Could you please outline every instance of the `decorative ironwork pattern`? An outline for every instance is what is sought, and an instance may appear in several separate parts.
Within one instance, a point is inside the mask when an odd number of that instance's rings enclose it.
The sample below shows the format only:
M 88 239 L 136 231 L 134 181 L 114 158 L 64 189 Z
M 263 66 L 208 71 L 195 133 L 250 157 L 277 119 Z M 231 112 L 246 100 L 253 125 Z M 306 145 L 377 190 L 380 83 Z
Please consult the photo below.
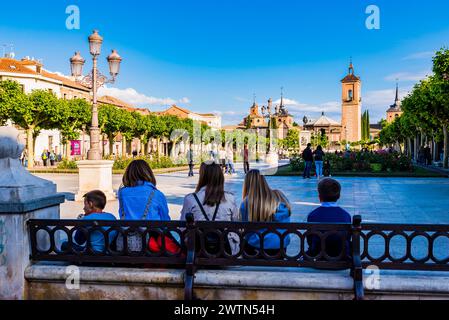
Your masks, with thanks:
M 251 266 L 274 265 L 294 267 L 323 267 L 336 269 L 351 268 L 352 264 L 345 252 L 349 252 L 348 242 L 352 231 L 350 224 L 297 224 L 209 222 L 196 222 L 193 230 L 196 265 L 244 265 Z M 163 263 L 155 258 L 176 258 L 182 263 L 186 256 L 182 254 L 189 249 L 187 245 L 188 231 L 186 222 L 136 221 L 92 221 L 70 220 L 29 220 L 32 243 L 32 260 L 65 261 L 76 263 L 97 262 L 110 263 Z M 339 238 L 343 249 L 338 256 L 330 256 L 326 251 L 326 240 L 331 236 Z M 168 236 L 172 239 L 177 239 L 180 246 L 180 251 L 176 254 L 168 252 L 164 246 Z M 310 253 L 308 239 L 313 237 L 321 243 L 322 250 L 313 255 Z M 148 244 L 151 237 L 161 237 L 161 251 L 151 251 Z M 264 249 L 267 238 L 278 242 L 283 250 Z M 139 250 L 130 249 L 130 238 L 139 239 Z M 74 237 L 79 232 L 86 241 L 84 245 L 77 244 Z M 258 244 L 258 248 L 249 245 L 251 237 Z M 95 243 L 99 241 L 104 249 L 100 250 L 95 249 Z M 234 250 L 230 249 L 230 242 L 234 242 Z M 291 244 L 284 248 L 287 241 Z
M 363 268 L 374 266 L 384 269 L 415 270 L 440 270 L 449 271 L 449 225 L 361 224 L 361 216 L 355 216 L 352 224 L 266 223 L 195 222 L 192 215 L 187 215 L 187 222 L 175 221 L 168 222 L 156 221 L 92 221 L 70 220 L 29 220 L 29 226 L 33 261 L 63 261 L 82 264 L 90 263 L 159 265 L 184 267 L 186 271 L 185 280 L 185 298 L 191 300 L 193 296 L 194 274 L 199 266 L 252 266 L 305 267 L 335 269 L 350 269 L 353 278 L 355 299 L 364 299 L 363 280 Z
M 360 217 L 354 217 L 354 224 L 264 223 L 195 222 L 192 215 L 188 215 L 187 222 L 173 221 L 169 222 L 153 221 L 93 221 L 71 220 L 32 220 L 28 222 L 31 240 L 31 260 L 36 261 L 62 261 L 81 264 L 93 263 L 147 265 L 183 266 L 186 270 L 185 283 L 185 298 L 190 300 L 193 296 L 193 281 L 196 268 L 203 266 L 265 266 L 288 267 L 310 267 L 340 270 L 349 268 L 354 279 L 354 291 L 356 299 L 363 299 L 362 269 L 358 247 L 350 244 L 351 239 L 357 241 L 360 231 Z M 153 250 L 150 245 L 151 238 L 160 245 L 160 250 Z M 167 246 L 168 242 L 180 244 L 175 252 Z M 283 249 L 264 248 L 270 243 Z
M 97 69 L 96 71 L 97 81 L 97 88 L 101 87 L 105 84 L 114 84 L 116 78 L 114 77 L 110 79 L 108 77 L 104 75 Z M 94 73 L 93 69 L 89 74 L 79 79 L 76 79 L 76 82 L 90 89 L 93 89 L 93 71 Z
M 415 270 L 436 270 L 449 271 L 449 225 L 444 225 L 376 224 L 362 224 L 361 243 L 363 247 L 361 256 L 362 260 L 362 265 L 365 267 L 374 265 L 382 269 Z

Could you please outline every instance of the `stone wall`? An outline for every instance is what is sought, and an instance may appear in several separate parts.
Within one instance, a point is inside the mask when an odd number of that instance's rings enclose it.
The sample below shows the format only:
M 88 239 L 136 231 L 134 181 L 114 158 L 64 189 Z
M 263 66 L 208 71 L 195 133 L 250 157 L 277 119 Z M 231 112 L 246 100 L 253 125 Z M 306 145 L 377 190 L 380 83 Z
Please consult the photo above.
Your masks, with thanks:
M 204 300 L 353 300 L 352 281 L 348 271 L 320 271 L 304 268 L 300 269 L 292 268 L 231 268 L 223 270 L 200 270 L 196 273 L 194 292 L 197 297 Z M 66 266 L 45 265 L 40 264 L 31 266 L 26 269 L 25 276 L 27 281 L 26 290 L 26 299 L 35 300 L 49 299 L 54 300 L 71 299 L 75 300 L 106 299 L 161 300 L 183 300 L 184 270 L 106 268 L 98 267 L 79 267 L 80 282 L 79 289 L 70 289 L 65 285 L 68 274 Z M 410 299 L 449 299 L 449 272 L 403 272 L 381 271 L 375 290 L 371 288 L 368 274 L 365 291 L 367 300 Z

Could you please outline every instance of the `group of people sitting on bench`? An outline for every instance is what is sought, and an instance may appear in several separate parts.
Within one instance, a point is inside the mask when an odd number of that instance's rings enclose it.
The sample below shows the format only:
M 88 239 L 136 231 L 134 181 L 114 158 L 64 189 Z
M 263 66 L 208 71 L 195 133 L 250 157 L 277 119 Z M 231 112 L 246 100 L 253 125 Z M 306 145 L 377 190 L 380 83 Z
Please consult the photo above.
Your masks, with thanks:
M 219 165 L 212 161 L 201 164 L 199 179 L 195 192 L 186 196 L 181 213 L 181 220 L 186 220 L 187 215 L 192 214 L 195 221 L 261 222 L 290 223 L 292 213 L 291 204 L 283 192 L 271 189 L 266 179 L 259 170 L 252 170 L 247 173 L 244 181 L 242 203 L 238 207 L 237 200 L 232 193 L 226 192 L 224 188 L 225 178 Z M 171 221 L 166 197 L 157 187 L 156 179 L 149 165 L 144 160 L 135 160 L 128 167 L 123 177 L 122 185 L 118 191 L 119 215 L 121 220 Z M 351 223 L 351 215 L 336 204 L 340 197 L 341 186 L 337 180 L 325 178 L 318 183 L 318 190 L 321 206 L 310 213 L 307 218 L 308 223 Z M 104 212 L 106 205 L 106 196 L 100 191 L 91 191 L 84 196 L 84 214 L 80 219 L 96 221 L 117 219 L 113 214 Z M 283 242 L 275 233 L 268 233 L 263 238 L 263 251 L 270 256 L 275 256 L 290 244 L 290 236 L 283 237 Z M 260 234 L 254 233 L 246 235 L 245 253 L 256 256 L 261 250 Z M 326 253 L 330 256 L 340 256 L 343 246 L 342 238 L 336 235 L 326 238 Z M 90 233 L 90 245 L 93 251 L 101 252 L 105 250 L 104 235 L 99 231 Z M 321 252 L 321 238 L 315 235 L 307 237 L 309 249 L 307 254 L 315 256 Z M 129 251 L 140 251 L 143 244 L 139 234 L 127 234 L 127 246 Z M 76 231 L 72 243 L 72 249 L 80 251 L 85 249 L 87 241 L 85 233 Z M 228 241 L 226 248 L 233 254 L 240 251 L 240 239 L 236 234 L 228 233 Z M 181 240 L 171 236 L 164 239 L 166 251 L 176 252 Z M 115 235 L 111 233 L 108 238 L 116 242 L 117 250 L 122 250 L 124 241 L 122 234 Z M 149 244 L 151 249 L 160 247 L 161 243 L 152 238 Z M 217 239 L 207 239 L 213 251 L 214 243 Z M 282 234 L 285 230 L 276 230 Z M 66 242 L 63 250 L 68 248 Z

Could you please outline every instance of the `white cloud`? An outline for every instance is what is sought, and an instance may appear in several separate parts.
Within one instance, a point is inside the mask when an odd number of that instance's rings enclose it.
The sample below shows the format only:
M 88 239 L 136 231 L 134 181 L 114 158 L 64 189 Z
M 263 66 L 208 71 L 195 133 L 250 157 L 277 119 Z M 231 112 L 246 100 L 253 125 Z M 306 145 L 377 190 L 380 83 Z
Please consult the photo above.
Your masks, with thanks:
M 394 103 L 396 93 L 396 89 L 387 89 L 385 90 L 380 90 L 368 91 L 365 95 L 363 99 L 363 104 L 366 106 L 382 106 L 386 110 L 390 105 Z M 406 96 L 407 96 L 411 88 L 403 88 L 399 90 L 399 98 L 402 100 Z
M 378 121 L 382 118 L 386 118 L 386 111 L 394 102 L 396 93 L 396 89 L 386 89 L 384 90 L 375 90 L 366 92 L 363 98 L 363 105 L 364 109 L 369 109 L 370 113 L 371 122 L 373 123 Z M 412 88 L 413 87 L 407 87 L 399 89 L 399 97 L 401 100 L 408 95 Z
M 419 52 L 411 54 L 403 58 L 402 60 L 410 60 L 425 59 L 433 57 L 434 53 L 435 54 L 433 51 L 425 51 L 423 52 Z
M 131 88 L 124 89 L 112 88 L 106 86 L 99 89 L 99 96 L 109 95 L 124 101 L 130 104 L 135 106 L 156 105 L 171 105 L 179 103 L 187 104 L 190 103 L 189 98 L 185 97 L 181 99 L 177 100 L 170 98 L 161 98 L 150 96 L 137 92 L 135 89 Z
M 214 113 L 221 116 L 237 116 L 243 115 L 241 116 L 247 115 L 247 113 L 242 111 L 243 112 L 231 111 L 221 111 L 215 110 L 211 113 Z
M 189 104 L 191 103 L 190 99 L 186 97 L 183 98 L 179 100 L 180 103 Z
M 415 73 L 405 72 L 401 72 L 389 75 L 384 79 L 387 81 L 395 81 L 399 79 L 399 81 L 410 81 L 417 82 L 424 79 L 429 75 L 432 73 L 429 71 L 422 71 L 420 72 Z
M 341 111 L 341 103 L 334 101 L 328 102 L 315 105 L 316 104 L 311 104 L 301 103 L 297 101 L 292 99 L 284 98 L 284 103 L 288 108 L 291 113 L 301 113 L 303 114 L 308 112 L 317 113 L 325 112 L 328 113 L 335 113 Z M 280 99 L 274 102 L 276 104 L 280 104 Z

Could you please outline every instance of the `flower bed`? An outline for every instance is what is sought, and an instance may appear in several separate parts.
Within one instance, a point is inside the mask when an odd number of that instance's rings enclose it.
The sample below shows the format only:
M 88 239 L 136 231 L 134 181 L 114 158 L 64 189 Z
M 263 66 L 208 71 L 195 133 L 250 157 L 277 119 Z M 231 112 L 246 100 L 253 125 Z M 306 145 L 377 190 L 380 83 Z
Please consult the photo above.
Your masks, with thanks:
M 391 153 L 380 151 L 376 152 L 350 152 L 339 154 L 330 153 L 326 155 L 325 160 L 329 160 L 330 162 L 332 172 L 409 172 L 413 172 L 414 168 L 411 159 L 406 155 L 398 153 Z M 291 160 L 292 171 L 300 171 L 304 170 L 305 164 L 302 158 L 298 156 L 294 156 Z

